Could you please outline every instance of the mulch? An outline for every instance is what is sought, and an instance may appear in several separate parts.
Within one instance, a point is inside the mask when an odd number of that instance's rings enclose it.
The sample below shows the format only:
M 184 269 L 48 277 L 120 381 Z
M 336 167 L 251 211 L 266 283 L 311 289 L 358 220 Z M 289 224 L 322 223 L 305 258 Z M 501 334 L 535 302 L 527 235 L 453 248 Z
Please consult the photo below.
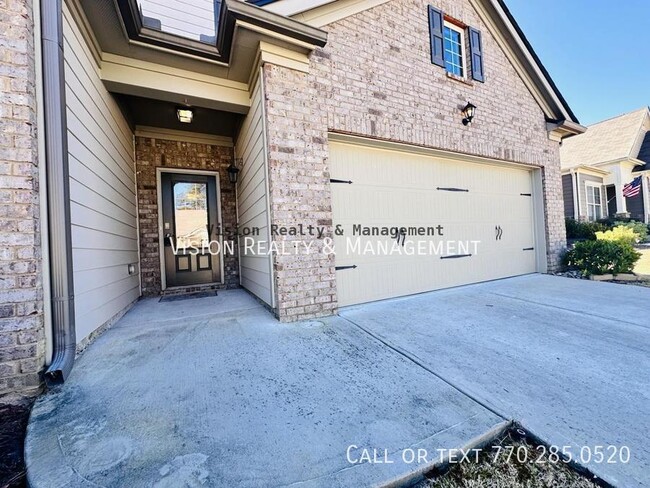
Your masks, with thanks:
M 22 488 L 26 486 L 26 474 L 23 453 L 26 429 L 32 402 L 15 405 L 7 404 L 0 404 L 0 488 Z

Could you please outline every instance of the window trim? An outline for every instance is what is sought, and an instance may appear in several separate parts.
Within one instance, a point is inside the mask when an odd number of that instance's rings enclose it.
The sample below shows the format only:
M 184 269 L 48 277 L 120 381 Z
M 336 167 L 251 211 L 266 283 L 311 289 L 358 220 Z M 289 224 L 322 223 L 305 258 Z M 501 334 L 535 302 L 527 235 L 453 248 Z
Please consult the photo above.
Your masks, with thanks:
M 603 184 L 591 181 L 585 181 L 585 200 L 587 215 L 587 219 L 591 221 L 595 221 L 607 217 L 603 209 L 603 191 L 602 193 Z M 595 198 L 593 203 L 589 203 L 589 188 L 598 189 L 600 203 L 595 203 Z M 591 219 L 589 213 L 590 207 L 599 207 L 600 213 L 599 211 L 600 216 L 593 219 Z M 594 210 L 594 216 L 596 213 Z
M 453 22 L 445 16 L 443 23 L 443 49 L 445 64 L 445 69 L 448 74 L 466 80 L 468 72 L 468 66 L 466 52 L 466 28 L 459 26 L 457 23 Z M 460 34 L 461 53 L 460 54 L 462 65 L 461 67 L 462 71 L 462 75 L 458 75 L 447 70 L 447 65 L 446 50 L 444 44 L 445 40 L 444 29 L 447 28 Z

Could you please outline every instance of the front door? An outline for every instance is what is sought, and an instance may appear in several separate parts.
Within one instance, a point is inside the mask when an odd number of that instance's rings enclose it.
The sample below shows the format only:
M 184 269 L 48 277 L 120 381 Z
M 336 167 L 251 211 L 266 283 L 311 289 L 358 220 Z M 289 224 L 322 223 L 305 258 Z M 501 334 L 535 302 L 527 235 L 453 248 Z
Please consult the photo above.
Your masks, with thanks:
M 217 185 L 215 176 L 207 175 L 172 173 L 162 173 L 161 178 L 162 210 L 162 224 L 164 240 L 164 262 L 167 287 L 192 285 L 221 282 L 220 254 L 215 252 L 211 253 L 210 249 L 219 248 L 214 243 L 219 241 L 220 226 Z

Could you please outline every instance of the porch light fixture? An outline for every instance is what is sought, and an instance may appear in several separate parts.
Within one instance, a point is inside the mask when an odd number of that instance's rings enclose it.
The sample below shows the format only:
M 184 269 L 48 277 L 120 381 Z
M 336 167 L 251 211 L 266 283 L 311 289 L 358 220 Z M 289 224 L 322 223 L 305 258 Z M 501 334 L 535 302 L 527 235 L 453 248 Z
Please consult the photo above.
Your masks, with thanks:
M 475 113 L 475 111 L 477 107 L 470 102 L 468 100 L 468 102 L 461 112 L 464 117 L 462 121 L 465 126 L 469 125 L 472 121 L 474 117 Z
M 177 110 L 177 114 L 178 120 L 182 123 L 192 123 L 193 117 L 193 110 L 189 108 L 178 108 Z
M 235 162 L 232 162 L 227 169 L 229 179 L 232 184 L 236 184 L 238 179 L 238 174 L 241 170 L 236 166 Z

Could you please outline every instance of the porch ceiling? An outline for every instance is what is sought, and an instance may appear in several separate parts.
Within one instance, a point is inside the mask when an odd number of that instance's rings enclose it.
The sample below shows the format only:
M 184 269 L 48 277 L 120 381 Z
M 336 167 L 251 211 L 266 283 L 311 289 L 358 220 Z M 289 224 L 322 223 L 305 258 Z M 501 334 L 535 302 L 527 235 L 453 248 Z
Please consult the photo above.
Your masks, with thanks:
M 180 123 L 176 114 L 177 104 L 163 101 L 127 95 L 116 95 L 124 112 L 132 126 L 145 126 L 223 136 L 234 138 L 237 128 L 240 123 L 240 115 L 234 113 L 198 107 L 193 108 L 194 115 L 192 124 Z

